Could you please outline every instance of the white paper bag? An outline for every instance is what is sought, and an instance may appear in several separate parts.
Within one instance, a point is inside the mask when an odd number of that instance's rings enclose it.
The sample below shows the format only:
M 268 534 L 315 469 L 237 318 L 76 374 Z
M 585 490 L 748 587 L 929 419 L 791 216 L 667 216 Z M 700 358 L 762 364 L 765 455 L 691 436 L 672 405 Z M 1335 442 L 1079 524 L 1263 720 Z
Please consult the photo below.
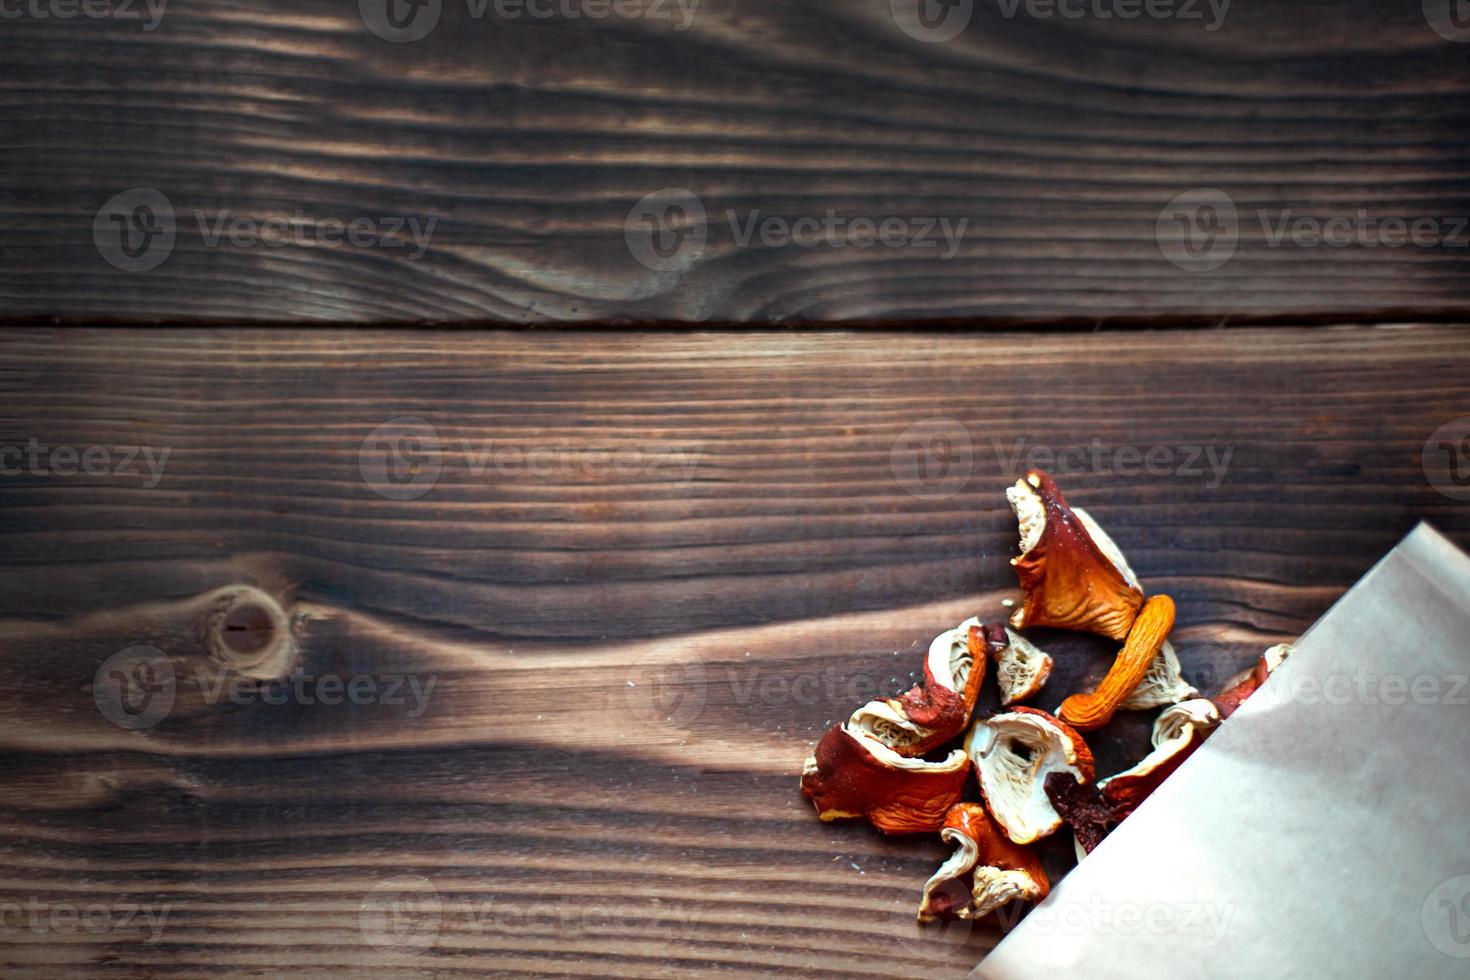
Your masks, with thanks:
M 976 968 L 974 976 L 998 980 L 1081 978 L 1371 978 L 1375 980 L 1466 980 L 1470 975 L 1470 559 L 1428 526 L 1421 526 L 1348 593 L 1298 642 L 1296 652 L 1189 760 L 1079 866 Z

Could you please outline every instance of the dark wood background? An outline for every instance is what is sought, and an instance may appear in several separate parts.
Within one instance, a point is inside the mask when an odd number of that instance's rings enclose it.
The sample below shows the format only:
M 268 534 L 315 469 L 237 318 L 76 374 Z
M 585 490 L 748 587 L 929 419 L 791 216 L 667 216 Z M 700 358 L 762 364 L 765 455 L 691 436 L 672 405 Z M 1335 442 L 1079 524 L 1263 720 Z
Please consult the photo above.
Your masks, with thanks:
M 686 31 L 663 19 L 473 18 L 464 0 L 445 0 L 439 26 L 421 41 L 396 45 L 371 34 L 353 0 L 173 0 L 152 32 L 143 21 L 15 18 L 0 31 L 0 221 L 0 316 L 160 320 L 832 322 L 926 318 L 1094 322 L 1120 318 L 1200 322 L 1464 318 L 1470 311 L 1470 250 L 1463 230 L 1454 247 L 1270 247 L 1257 217 L 1455 218 L 1470 215 L 1470 47 L 1431 31 L 1419 1 L 1236 2 L 1215 31 L 1199 20 L 1004 17 L 997 0 L 977 0 L 968 29 L 946 44 L 921 43 L 897 28 L 888 0 L 704 0 Z M 821 216 L 830 208 L 843 218 L 942 217 L 970 223 L 953 260 L 916 248 L 738 247 L 723 215 Z M 427 253 L 413 261 L 403 248 L 206 246 L 193 212 L 260 220 L 296 215 L 305 220 L 438 219 Z M 655 273 L 631 258 L 624 221 L 642 196 L 673 185 L 697 192 L 712 219 L 708 252 L 684 272 Z M 171 257 L 151 272 L 122 272 L 103 261 L 93 240 L 93 218 L 116 193 L 154 187 L 171 201 L 182 229 Z M 1213 272 L 1187 272 L 1166 261 L 1154 237 L 1158 215 L 1175 196 L 1195 188 L 1221 188 L 1240 208 L 1239 251 Z
M 1190 676 L 1207 688 L 1306 626 L 1421 518 L 1470 545 L 1470 508 L 1424 460 L 1432 433 L 1470 414 L 1470 251 L 1466 244 L 1469 46 L 1435 34 L 1417 2 L 1238 3 L 1215 31 L 1196 21 L 1008 18 L 984 1 L 955 40 L 926 44 L 901 31 L 886 0 L 704 0 L 683 32 L 664 19 L 474 17 L 452 0 L 429 37 L 398 45 L 375 36 L 350 0 L 172 0 L 158 23 L 35 15 L 0 20 L 0 321 L 22 326 L 0 333 L 0 446 L 169 450 L 156 486 L 141 472 L 67 476 L 26 466 L 0 474 L 0 964 L 5 977 L 962 975 L 997 938 L 993 928 L 920 933 L 912 913 L 941 845 L 817 823 L 795 775 L 819 732 L 863 699 L 905 687 L 930 636 L 1013 595 L 1014 525 L 1000 490 L 1024 468 L 1016 449 L 1231 454 L 1224 478 L 1085 463 L 1061 483 L 1112 530 L 1149 586 L 1180 601 L 1177 643 Z M 801 217 L 943 219 L 966 228 L 953 259 L 922 248 L 739 245 L 726 217 Z M 200 690 L 195 671 L 432 682 L 426 704 L 234 700 Z M 157 647 L 179 670 L 178 703 L 155 728 L 123 730 L 98 711 L 95 676 L 107 658 L 136 644 Z M 204 220 L 435 222 L 427 247 L 208 244 L 199 233 Z M 1238 209 L 1234 257 L 1214 270 L 1188 271 L 1167 260 L 1156 230 L 1172 199 L 1203 187 L 1224 191 Z M 709 219 L 704 254 L 668 271 L 640 265 L 628 240 L 629 217 L 645 195 L 676 186 L 696 193 Z M 437 481 L 418 499 L 385 498 L 364 477 L 362 446 L 378 426 L 404 415 L 423 419 L 440 439 Z M 1433 221 L 1455 241 L 1427 247 L 1271 245 L 1260 223 L 1359 215 Z M 125 272 L 103 257 L 114 199 L 138 188 L 158 192 L 177 214 L 177 241 L 155 269 Z M 1058 690 L 1097 678 L 1107 653 L 1084 640 L 1051 637 Z M 1105 772 L 1125 766 L 1149 720 L 1126 715 L 1093 741 Z M 555 325 L 597 332 L 300 330 L 306 324 Z M 824 325 L 854 332 L 618 333 L 627 325 Z M 262 616 L 220 616 L 247 596 L 282 618 L 261 652 Z M 216 329 L 93 329 L 116 321 Z M 156 937 L 131 907 L 168 915 Z
M 995 334 L 678 334 L 28 330 L 0 333 L 0 446 L 170 448 L 162 478 L 20 474 L 0 479 L 0 910 L 39 904 L 41 930 L 10 917 L 0 931 L 0 971 L 9 977 L 648 975 L 960 976 L 995 939 L 992 930 L 922 935 L 912 922 L 920 887 L 943 853 L 937 840 L 885 840 L 861 825 L 821 825 L 797 791 L 797 769 L 821 730 L 864 698 L 906 684 L 931 636 L 969 615 L 996 616 L 1013 589 L 1014 522 L 1001 495 L 1018 438 L 1028 449 L 1198 447 L 1233 453 L 1224 479 L 1086 468 L 1062 477 L 1069 494 L 1110 528 L 1150 588 L 1179 600 L 1178 644 L 1190 675 L 1209 688 L 1271 644 L 1296 636 L 1421 518 L 1470 544 L 1470 505 L 1436 492 L 1421 457 L 1431 432 L 1470 411 L 1470 358 L 1455 327 Z M 404 674 L 435 683 L 426 705 L 207 702 L 194 680 L 220 658 L 209 617 L 223 593 L 247 586 L 284 610 L 292 636 L 260 676 L 293 668 L 310 677 Z M 150 730 L 112 726 L 94 706 L 94 673 L 109 656 L 138 643 L 166 652 L 184 677 L 173 713 Z M 379 425 L 402 414 L 422 417 L 441 438 L 439 480 L 416 500 L 385 499 L 364 480 L 360 447 Z M 130 904 L 170 911 L 156 943 L 138 922 L 90 933 L 49 911 Z M 385 892 L 407 888 L 419 909 L 395 944 L 369 942 Z M 1128 717 L 1094 740 L 1107 770 L 1145 733 L 1148 717 Z M 1108 659 L 1094 647 L 1059 646 L 1059 679 L 1098 676 Z M 948 437 L 931 458 L 911 452 L 916 422 Z M 694 454 L 693 473 L 650 465 L 677 450 Z M 597 451 L 621 450 L 617 471 Z

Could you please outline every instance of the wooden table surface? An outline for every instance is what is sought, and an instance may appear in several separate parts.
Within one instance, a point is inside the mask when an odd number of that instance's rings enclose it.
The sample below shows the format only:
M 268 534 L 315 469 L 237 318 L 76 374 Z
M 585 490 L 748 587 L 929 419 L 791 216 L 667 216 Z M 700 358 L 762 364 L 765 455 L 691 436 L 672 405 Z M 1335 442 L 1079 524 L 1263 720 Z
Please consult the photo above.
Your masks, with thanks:
M 1149 587 L 1179 600 L 1178 645 L 1190 676 L 1210 688 L 1271 644 L 1295 637 L 1420 519 L 1470 544 L 1470 494 L 1438 447 L 1470 427 L 1470 356 L 1455 326 L 1034 333 L 663 334 L 31 329 L 0 333 L 0 452 L 4 446 L 0 530 L 0 972 L 7 977 L 642 975 L 961 976 L 996 938 L 988 929 L 923 935 L 912 922 L 920 886 L 943 854 L 938 840 L 885 840 L 862 825 L 821 825 L 796 789 L 800 763 L 823 728 L 866 698 L 907 683 L 930 636 L 1013 595 L 1014 524 L 1000 491 L 1029 460 L 1049 461 L 1072 497 L 1110 528 Z M 150 646 L 176 673 L 166 714 L 120 715 L 109 670 Z M 1126 717 L 1095 743 L 1107 769 L 1149 720 Z M 1065 645 L 1059 676 L 1098 676 L 1107 657 Z
M 167 320 L 818 322 L 934 318 L 1090 323 L 1119 318 L 1198 322 L 1465 319 L 1470 315 L 1469 30 L 1446 19 L 1452 0 L 1324 0 L 1312 3 L 1149 0 L 1169 17 L 1045 16 L 1050 0 L 957 0 L 943 31 L 920 30 L 913 0 L 701 0 L 624 0 L 618 5 L 644 16 L 592 16 L 609 0 L 430 0 L 418 10 L 419 41 L 386 41 L 385 0 L 178 0 L 149 15 L 163 0 L 87 0 L 129 6 L 124 18 L 35 16 L 66 0 L 16 0 L 0 34 L 1 216 L 0 313 L 16 316 Z M 174 211 L 174 243 L 155 238 L 157 265 L 114 267 L 101 254 L 133 220 L 141 191 L 153 191 L 155 228 Z M 695 234 L 685 251 L 651 264 L 647 196 L 678 187 L 694 194 L 681 224 L 656 196 L 654 217 Z M 1182 220 L 1217 249 L 1207 262 L 1173 263 L 1157 236 Z M 805 218 L 824 226 L 798 244 L 781 231 Z M 331 245 L 356 220 L 359 244 Z
M 949 16 L 926 29 L 907 0 L 629 0 L 511 0 L 430 0 L 416 7 L 376 0 L 32 0 L 0 4 L 0 221 L 0 602 L 0 973 L 7 977 L 962 976 L 997 938 L 991 927 L 920 933 L 912 914 L 942 846 L 816 821 L 795 776 L 816 737 L 864 699 L 906 687 L 930 636 L 1013 595 L 1014 524 L 1000 491 L 1031 463 L 1044 465 L 1113 532 L 1149 586 L 1179 600 L 1177 640 L 1188 674 L 1206 689 L 1305 627 L 1420 519 L 1470 545 L 1470 183 L 1466 176 L 1470 34 L 1445 1 L 1173 5 L 1167 17 L 1048 16 L 1045 0 L 930 5 Z M 1054 637 L 1058 687 L 1097 678 L 1107 654 L 1084 640 Z M 1125 766 L 1149 719 L 1125 716 L 1093 741 L 1104 770 Z M 144 702 L 119 696 L 125 680 L 154 691 Z

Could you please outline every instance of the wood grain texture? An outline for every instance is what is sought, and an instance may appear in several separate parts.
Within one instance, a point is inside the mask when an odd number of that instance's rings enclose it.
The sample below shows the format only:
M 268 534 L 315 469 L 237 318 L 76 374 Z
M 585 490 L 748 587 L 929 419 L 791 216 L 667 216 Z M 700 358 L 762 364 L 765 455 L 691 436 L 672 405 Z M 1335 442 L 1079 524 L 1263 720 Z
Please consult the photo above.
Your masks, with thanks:
M 0 334 L 0 452 L 36 441 L 38 460 L 0 478 L 0 968 L 7 977 L 639 975 L 961 976 L 996 938 L 993 927 L 925 936 L 912 923 L 920 886 L 942 857 L 937 840 L 886 840 L 860 825 L 821 825 L 795 788 L 801 761 L 824 728 L 866 698 L 905 686 L 931 636 L 970 615 L 995 616 L 1013 594 L 1014 523 L 999 491 L 1017 473 L 1008 453 L 1101 445 L 1106 454 L 1060 477 L 1070 496 L 1111 530 L 1149 587 L 1179 601 L 1176 643 L 1191 678 L 1213 688 L 1270 644 L 1294 637 L 1421 518 L 1470 543 L 1470 505 L 1435 491 L 1421 459 L 1431 432 L 1470 411 L 1465 334 L 1447 326 L 1057 335 L 657 335 L 28 330 Z M 151 646 L 177 671 L 172 710 L 151 728 L 118 728 L 98 708 L 98 669 L 116 653 Z M 399 447 L 438 480 L 410 501 L 376 493 L 374 429 L 405 414 L 431 424 L 441 443 Z M 1224 477 L 1117 471 L 1117 450 L 1229 450 Z M 1107 646 L 1048 636 L 1061 664 L 1042 702 L 1105 671 Z M 1092 740 L 1103 772 L 1124 766 L 1151 719 L 1126 713 Z M 117 470 L 129 446 L 170 451 L 158 480 Z M 109 449 L 108 471 L 70 476 L 57 447 Z M 307 679 L 273 704 L 249 681 L 291 673 Z M 252 589 L 283 618 L 233 614 Z M 373 689 L 353 702 L 324 684 L 356 678 Z M 692 451 L 693 471 L 654 463 Z M 129 906 L 167 915 L 156 930 Z
M 412 44 L 375 37 L 354 2 L 193 0 L 168 6 L 154 31 L 137 21 L 19 17 L 0 32 L 0 125 L 4 125 L 0 315 L 181 321 L 819 322 L 955 318 L 1094 322 L 1120 318 L 1463 318 L 1470 306 L 1466 134 L 1470 47 L 1436 35 L 1415 2 L 1235 3 L 1214 31 L 1203 20 L 1006 17 L 998 0 L 977 0 L 969 27 L 948 43 L 922 43 L 899 29 L 887 0 L 703 0 L 684 31 L 678 18 L 474 17 L 464 0 L 446 0 L 434 32 Z M 968 222 L 951 260 L 946 248 L 741 245 L 728 219 L 825 217 Z M 335 220 L 436 222 L 422 257 L 412 247 L 208 244 L 195 212 L 207 221 L 285 219 L 307 228 Z M 1160 215 L 1175 196 L 1201 187 L 1224 190 L 1238 207 L 1238 250 L 1222 268 L 1190 273 L 1167 261 L 1155 237 Z M 122 272 L 101 259 L 93 221 L 117 193 L 156 188 L 174 207 L 180 229 L 171 256 L 151 272 Z M 708 214 L 709 247 L 689 267 L 660 272 L 635 262 L 624 227 L 643 196 L 672 186 L 696 192 Z M 1450 244 L 1273 246 L 1267 231 L 1284 219 L 1357 218 L 1431 220 Z

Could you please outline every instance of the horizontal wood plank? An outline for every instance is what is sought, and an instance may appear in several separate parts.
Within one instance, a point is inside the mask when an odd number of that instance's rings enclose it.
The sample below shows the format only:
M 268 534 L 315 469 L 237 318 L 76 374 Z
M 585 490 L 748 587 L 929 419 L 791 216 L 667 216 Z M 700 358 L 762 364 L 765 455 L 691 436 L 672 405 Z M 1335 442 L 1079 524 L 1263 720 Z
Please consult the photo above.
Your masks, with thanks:
M 384 1 L 204 0 L 166 5 L 159 20 L 38 16 L 53 0 L 34 0 L 0 33 L 0 123 L 6 128 L 0 315 L 160 321 L 835 322 L 977 317 L 1040 322 L 1186 317 L 1198 320 L 1451 317 L 1470 311 L 1470 186 L 1465 175 L 1469 46 L 1435 32 L 1421 5 L 1336 0 L 1318 4 L 1171 4 L 1191 17 L 1033 16 L 1033 2 L 956 4 L 969 18 L 953 39 L 935 44 L 888 0 L 702 0 L 685 20 L 674 0 L 634 4 L 648 16 L 587 16 L 592 0 L 534 0 L 551 17 L 495 13 L 522 4 L 442 2 L 423 6 L 427 36 L 399 44 L 374 34 Z M 700 231 L 667 262 L 652 254 L 645 213 L 669 232 Z M 1204 268 L 1167 236 L 1182 217 L 1218 268 Z M 690 190 L 682 223 L 653 193 Z M 123 229 L 146 254 L 137 263 L 118 254 Z M 173 244 L 144 233 L 163 227 L 166 207 L 176 216 Z M 367 222 L 356 243 L 338 244 L 351 221 Z
M 0 711 L 0 971 L 15 977 L 635 975 L 961 976 L 997 938 L 991 925 L 925 935 L 912 922 L 920 887 L 944 853 L 938 840 L 886 840 L 863 826 L 820 824 L 795 787 L 801 761 L 824 728 L 867 698 L 907 685 L 931 636 L 970 615 L 997 617 L 1013 595 L 1014 522 L 1000 492 L 1030 460 L 1052 454 L 1062 486 L 1111 530 L 1149 587 L 1179 601 L 1176 643 L 1192 680 L 1214 688 L 1268 645 L 1295 637 L 1421 518 L 1470 544 L 1470 509 L 1425 444 L 1470 408 L 1470 357 L 1458 328 L 1425 326 L 1071 334 L 654 334 L 31 330 L 0 333 Z M 101 707 L 109 659 L 139 646 L 156 649 L 176 672 L 171 710 L 149 728 L 120 728 Z M 1054 635 L 1059 671 L 1041 700 L 1101 676 L 1108 646 Z M 1130 713 L 1093 739 L 1104 772 L 1128 765 L 1150 721 Z M 300 686 L 259 685 L 294 673 Z

